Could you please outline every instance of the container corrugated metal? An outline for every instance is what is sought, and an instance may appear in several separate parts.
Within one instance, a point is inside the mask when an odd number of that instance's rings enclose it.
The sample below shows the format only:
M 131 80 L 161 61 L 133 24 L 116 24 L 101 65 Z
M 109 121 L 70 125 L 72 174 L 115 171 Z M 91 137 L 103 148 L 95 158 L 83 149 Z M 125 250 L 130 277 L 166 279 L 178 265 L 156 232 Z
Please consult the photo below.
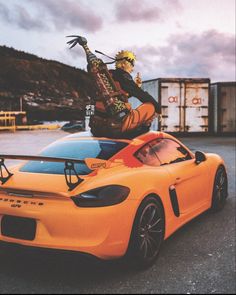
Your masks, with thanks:
M 156 79 L 150 80 L 143 82 L 142 88 L 149 93 L 156 99 L 160 101 L 162 109 L 162 122 L 158 124 L 157 120 L 154 121 L 152 125 L 152 130 L 159 130 L 168 132 L 179 133 L 199 132 L 204 133 L 209 132 L 208 115 L 209 117 L 209 99 L 210 79 L 206 78 L 198 78 L 194 79 L 186 78 L 160 78 Z M 137 101 L 132 98 L 130 100 L 132 107 L 137 107 Z
M 232 82 L 220 82 L 212 83 L 210 87 L 211 89 L 212 113 L 213 120 L 212 121 L 212 126 L 213 132 L 221 134 L 226 133 L 236 133 L 236 117 L 235 119 L 236 109 L 235 105 L 236 103 L 236 81 Z

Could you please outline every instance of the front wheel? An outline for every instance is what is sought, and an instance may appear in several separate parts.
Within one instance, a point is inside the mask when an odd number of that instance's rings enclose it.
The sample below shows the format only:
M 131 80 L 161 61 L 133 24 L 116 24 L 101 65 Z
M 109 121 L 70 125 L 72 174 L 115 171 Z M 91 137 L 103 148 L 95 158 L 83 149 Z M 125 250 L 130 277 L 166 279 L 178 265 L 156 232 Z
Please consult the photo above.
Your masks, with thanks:
M 214 185 L 213 189 L 212 202 L 211 211 L 214 212 L 220 211 L 225 206 L 226 200 L 228 193 L 228 184 L 227 175 L 224 167 L 222 166 L 220 166 L 217 171 L 215 177 Z
M 129 248 L 127 253 L 129 258 L 131 258 L 132 264 L 139 268 L 145 268 L 150 266 L 154 263 L 158 256 L 164 237 L 164 230 L 165 226 L 164 215 L 162 207 L 159 201 L 154 197 L 149 196 L 141 204 L 137 212 L 134 222 L 130 241 Z

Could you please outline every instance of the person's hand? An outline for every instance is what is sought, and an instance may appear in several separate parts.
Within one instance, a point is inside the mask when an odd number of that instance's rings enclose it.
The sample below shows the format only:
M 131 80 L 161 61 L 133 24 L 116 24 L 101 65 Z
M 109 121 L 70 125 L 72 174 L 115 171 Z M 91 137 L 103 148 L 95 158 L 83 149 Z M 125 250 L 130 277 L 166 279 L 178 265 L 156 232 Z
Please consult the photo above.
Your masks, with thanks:
M 138 87 L 141 87 L 142 85 L 142 80 L 139 72 L 138 72 L 134 80 Z
M 125 103 L 126 107 L 128 110 L 132 110 L 132 107 L 130 103 Z

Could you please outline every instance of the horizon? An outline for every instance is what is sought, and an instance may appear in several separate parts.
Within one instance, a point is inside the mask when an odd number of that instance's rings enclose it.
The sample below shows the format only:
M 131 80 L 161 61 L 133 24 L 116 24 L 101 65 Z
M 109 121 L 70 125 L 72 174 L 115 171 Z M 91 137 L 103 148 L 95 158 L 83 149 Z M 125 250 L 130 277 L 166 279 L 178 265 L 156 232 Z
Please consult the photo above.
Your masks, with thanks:
M 175 79 L 184 79 L 182 80 L 189 79 L 204 80 L 208 79 L 210 80 L 210 84 L 225 83 L 236 83 L 236 78 L 235 80 L 221 81 L 216 81 L 212 82 L 210 77 L 177 77 L 172 76 L 174 77 L 159 77 L 143 80 L 143 82 L 156 81 L 154 80 L 163 79 L 170 79 L 168 80 Z M 46 61 L 56 62 L 61 64 L 67 66 L 80 70 L 88 72 L 86 70 L 75 66 L 64 63 L 61 61 L 53 59 L 48 59 L 29 52 L 17 49 L 13 47 L 10 47 L 6 45 L 0 45 L 0 46 L 12 49 L 17 51 L 22 52 L 26 54 L 32 55 L 40 59 L 42 59 Z

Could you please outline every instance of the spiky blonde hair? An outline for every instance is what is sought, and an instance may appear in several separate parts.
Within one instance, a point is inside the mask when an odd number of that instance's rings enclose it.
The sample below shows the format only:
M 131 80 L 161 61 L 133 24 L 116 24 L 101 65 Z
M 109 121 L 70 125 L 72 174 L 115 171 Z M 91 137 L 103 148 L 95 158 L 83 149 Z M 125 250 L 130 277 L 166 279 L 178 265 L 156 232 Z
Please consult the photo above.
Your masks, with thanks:
M 123 50 L 119 52 L 118 52 L 115 57 L 116 61 L 116 68 L 117 68 L 121 67 L 124 62 L 127 61 L 134 64 L 134 61 L 136 61 L 136 57 L 134 53 L 130 51 L 127 51 Z

